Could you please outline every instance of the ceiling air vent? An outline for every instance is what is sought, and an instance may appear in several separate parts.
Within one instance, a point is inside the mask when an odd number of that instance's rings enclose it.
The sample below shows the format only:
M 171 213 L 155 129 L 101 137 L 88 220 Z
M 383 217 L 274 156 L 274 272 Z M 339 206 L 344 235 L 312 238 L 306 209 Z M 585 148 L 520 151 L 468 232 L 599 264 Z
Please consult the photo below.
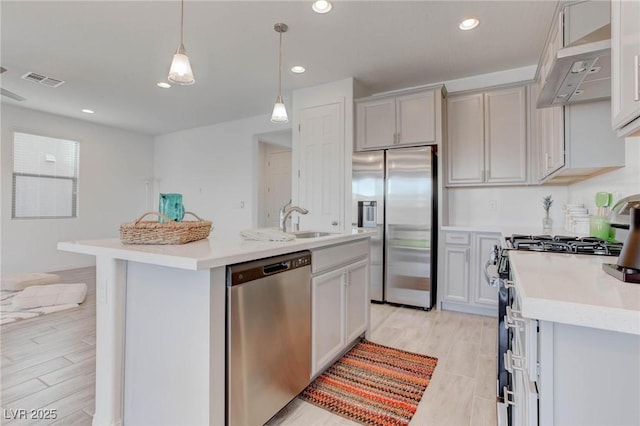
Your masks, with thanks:
M 22 80 L 23 79 L 44 85 L 51 87 L 58 87 L 66 82 L 60 80 L 49 77 L 33 72 L 30 72 L 22 76 Z

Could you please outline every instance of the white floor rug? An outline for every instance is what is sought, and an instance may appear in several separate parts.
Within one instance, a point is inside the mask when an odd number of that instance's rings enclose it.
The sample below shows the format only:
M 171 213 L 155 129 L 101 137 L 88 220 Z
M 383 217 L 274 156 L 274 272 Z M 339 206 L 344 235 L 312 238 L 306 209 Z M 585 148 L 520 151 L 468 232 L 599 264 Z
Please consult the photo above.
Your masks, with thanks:
M 20 320 L 32 318 L 46 314 L 60 311 L 77 307 L 80 305 L 78 303 L 43 307 L 21 310 L 15 309 L 12 305 L 12 299 L 18 292 L 4 291 L 0 291 L 0 325 L 6 324 Z

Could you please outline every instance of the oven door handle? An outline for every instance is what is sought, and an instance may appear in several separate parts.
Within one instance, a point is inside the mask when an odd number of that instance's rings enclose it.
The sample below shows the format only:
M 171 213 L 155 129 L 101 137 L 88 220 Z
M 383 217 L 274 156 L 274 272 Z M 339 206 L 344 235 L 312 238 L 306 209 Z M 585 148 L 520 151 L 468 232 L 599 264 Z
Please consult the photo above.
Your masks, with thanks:
M 503 386 L 504 399 L 504 403 L 507 405 L 515 406 L 516 404 L 516 397 L 515 392 L 508 390 L 507 386 Z
M 492 265 L 493 266 L 495 270 L 496 265 L 491 260 L 487 260 L 483 269 L 485 279 L 490 287 L 497 287 L 499 278 L 496 274 L 491 274 L 489 273 L 489 269 Z
M 523 356 L 514 355 L 511 349 L 508 349 L 506 353 L 503 356 L 503 360 L 505 368 L 508 372 L 513 374 L 514 371 L 520 371 L 520 372 L 524 371 L 525 360 Z

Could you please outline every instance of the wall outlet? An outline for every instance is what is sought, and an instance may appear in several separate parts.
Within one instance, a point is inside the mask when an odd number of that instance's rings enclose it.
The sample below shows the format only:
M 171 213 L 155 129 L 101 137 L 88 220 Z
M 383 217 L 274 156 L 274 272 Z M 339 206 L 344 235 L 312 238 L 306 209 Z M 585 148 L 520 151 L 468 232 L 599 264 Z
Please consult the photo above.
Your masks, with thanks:
M 489 200 L 489 210 L 493 212 L 497 211 L 497 200 Z

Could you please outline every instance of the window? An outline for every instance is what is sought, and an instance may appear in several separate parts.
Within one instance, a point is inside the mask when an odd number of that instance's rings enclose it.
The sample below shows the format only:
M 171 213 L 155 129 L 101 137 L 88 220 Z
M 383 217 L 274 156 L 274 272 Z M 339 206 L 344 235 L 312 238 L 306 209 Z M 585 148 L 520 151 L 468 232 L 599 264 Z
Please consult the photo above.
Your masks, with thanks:
M 14 132 L 14 143 L 12 218 L 70 218 L 77 217 L 77 199 L 79 148 L 78 142 L 23 133 Z

